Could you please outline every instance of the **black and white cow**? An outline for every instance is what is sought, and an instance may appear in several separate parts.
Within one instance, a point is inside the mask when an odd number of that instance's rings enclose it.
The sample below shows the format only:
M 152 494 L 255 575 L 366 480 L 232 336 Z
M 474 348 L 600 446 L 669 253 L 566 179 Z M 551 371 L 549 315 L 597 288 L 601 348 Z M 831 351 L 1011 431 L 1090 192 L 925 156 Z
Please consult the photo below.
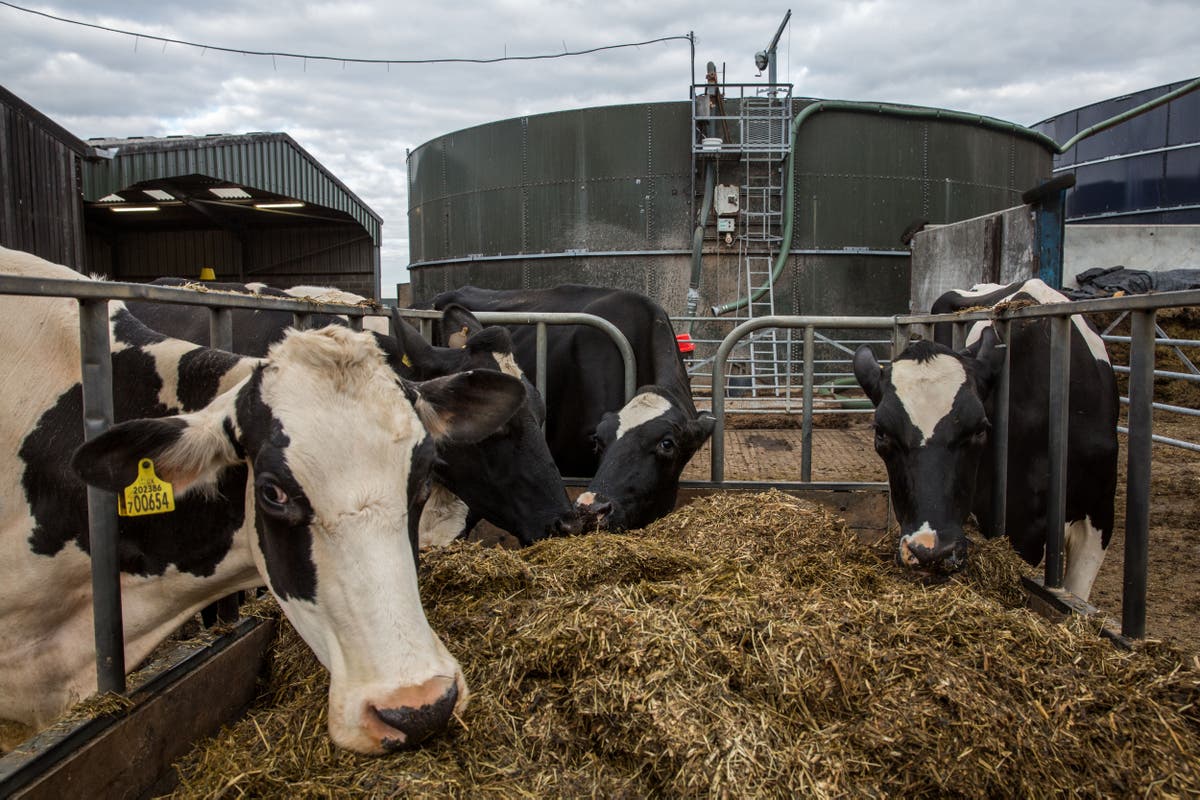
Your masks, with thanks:
M 580 530 L 580 517 L 571 504 L 540 429 L 546 409 L 535 387 L 523 377 L 512 358 L 512 345 L 506 329 L 484 329 L 473 319 L 461 324 L 470 324 L 474 335 L 454 348 L 432 347 L 405 323 L 399 322 L 396 339 L 376 328 L 376 338 L 400 376 L 412 380 L 427 380 L 469 370 L 499 370 L 522 380 L 527 400 L 499 430 L 479 442 L 441 441 L 434 469 L 436 482 L 420 524 L 421 547 L 439 547 L 469 532 L 481 518 L 510 533 L 526 546 L 545 537 L 572 534 Z M 154 330 L 192 342 L 208 343 L 209 311 L 199 307 L 140 302 L 130 302 L 129 311 Z M 234 352 L 261 355 L 288 330 L 294 320 L 290 312 L 236 309 L 231 315 Z M 209 284 L 206 288 L 290 298 L 304 297 L 353 305 L 363 298 L 329 287 L 294 287 L 285 291 L 258 284 Z M 318 314 L 309 321 L 313 324 L 346 324 L 341 317 Z M 184 280 L 166 278 L 154 282 L 161 285 L 184 285 Z M 369 317 L 364 327 L 376 324 L 380 317 Z
M 420 384 L 400 380 L 373 336 L 338 327 L 289 333 L 261 359 L 241 357 L 164 336 L 139 323 L 118 301 L 109 304 L 116 426 L 83 445 L 78 308 L 73 300 L 0 296 L 0 362 L 9 380 L 2 394 L 0 513 L 0 716 L 39 727 L 96 688 L 85 482 L 116 492 L 133 483 L 141 459 L 151 459 L 157 474 L 174 485 L 176 510 L 169 514 L 119 518 L 119 546 L 126 661 L 132 667 L 198 609 L 232 592 L 265 584 L 331 675 L 328 724 L 332 739 L 340 746 L 371 754 L 411 746 L 442 730 L 468 695 L 460 667 L 429 626 L 420 603 L 415 566 L 415 519 L 425 498 L 437 440 L 477 441 L 505 423 L 524 399 L 521 382 L 497 372 L 471 372 Z M 0 248 L 0 272 L 35 277 L 86 280 L 72 271 L 28 254 Z
M 491 290 L 467 287 L 438 295 L 432 305 L 450 315 L 453 305 L 476 311 L 573 312 L 594 314 L 614 324 L 628 339 L 636 357 L 638 389 L 634 398 L 625 404 L 621 355 L 607 334 L 589 326 L 547 326 L 546 438 L 561 475 L 591 478 L 587 490 L 577 498 L 577 506 L 596 527 L 616 530 L 641 527 L 673 510 L 682 469 L 713 432 L 714 417 L 697 413 L 691 397 L 690 384 L 669 319 L 664 310 L 644 295 L 622 290 L 568 284 L 545 290 Z M 515 359 L 526 373 L 536 376 L 536 331 L 531 325 L 511 328 Z
M 964 563 L 967 545 L 962 526 L 972 512 L 984 533 L 992 530 L 991 488 L 993 472 L 989 421 L 994 413 L 993 387 L 1005 359 L 990 322 L 973 324 L 961 353 L 948 348 L 949 328 L 939 329 L 936 337 L 944 342 L 914 342 L 886 368 L 881 367 L 868 346 L 859 347 L 854 359 L 855 376 L 875 405 L 875 448 L 887 466 L 893 506 L 901 528 L 898 557 L 902 563 L 916 568 L 952 571 Z M 1113 371 L 1101 338 L 1084 318 L 1074 315 L 1071 338 L 1066 506 L 1066 589 L 1086 601 L 1105 554 L 1113 529 L 1116 480 L 1118 396 Z M 1014 549 L 1027 563 L 1038 565 L 1045 552 L 1049 480 L 1049 322 L 1045 318 L 1011 321 L 1008 345 L 1011 357 L 1006 529 Z M 1037 279 L 1001 287 L 992 285 L 943 295 L 934 306 L 935 314 L 1010 301 L 1067 302 L 1063 296 Z

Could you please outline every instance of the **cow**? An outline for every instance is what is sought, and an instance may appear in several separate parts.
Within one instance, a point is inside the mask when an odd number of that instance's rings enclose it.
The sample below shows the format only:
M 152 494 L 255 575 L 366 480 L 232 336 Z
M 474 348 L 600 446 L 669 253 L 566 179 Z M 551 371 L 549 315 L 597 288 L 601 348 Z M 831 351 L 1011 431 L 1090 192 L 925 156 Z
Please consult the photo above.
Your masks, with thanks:
M 422 548 L 441 546 L 468 533 L 481 518 L 512 534 L 524 546 L 545 538 L 577 533 L 581 526 L 579 515 L 572 506 L 540 429 L 546 410 L 537 389 L 523 377 L 513 361 L 508 333 L 501 328 L 484 333 L 476 321 L 474 328 L 480 333 L 456 348 L 431 347 L 406 322 L 396 320 L 396 338 L 375 329 L 378 344 L 390 354 L 392 365 L 403 378 L 427 380 L 460 372 L 484 369 L 505 372 L 522 380 L 527 401 L 495 434 L 477 442 L 443 441 L 434 468 L 436 482 L 419 529 Z M 209 314 L 206 308 L 133 301 L 127 305 L 131 313 L 154 330 L 199 344 L 208 342 Z M 258 356 L 284 335 L 294 321 L 291 312 L 235 309 L 232 314 L 233 351 Z M 258 284 L 209 284 L 209 289 L 287 298 L 308 297 L 354 305 L 364 298 L 327 287 L 296 287 L 284 291 Z M 309 324 L 346 324 L 343 317 L 316 313 Z M 154 282 L 163 285 L 184 285 L 180 279 L 166 278 Z
M 887 467 L 893 507 L 900 525 L 898 560 L 908 566 L 931 572 L 952 571 L 964 565 L 967 547 L 962 525 L 972 513 L 985 535 L 993 532 L 991 419 L 994 415 L 994 387 L 1005 357 L 991 322 L 974 323 L 966 338 L 966 348 L 957 352 L 948 347 L 949 327 L 938 330 L 934 341 L 914 341 L 887 367 L 881 367 L 868 345 L 859 347 L 854 357 L 854 375 L 874 405 L 875 448 Z M 1112 535 L 1116 484 L 1118 395 L 1113 371 L 1102 340 L 1086 320 L 1076 314 L 1071 331 L 1065 539 L 1066 558 L 1065 589 L 1086 601 Z M 1049 319 L 1014 319 L 1009 326 L 1010 375 L 1006 531 L 1014 550 L 1031 566 L 1041 562 L 1046 548 L 1049 481 Z M 1066 302 L 1066 298 L 1036 278 L 1003 286 L 988 285 L 945 294 L 934 304 L 934 314 L 1017 301 L 1040 303 Z
M 568 284 L 544 290 L 490 290 L 470 286 L 437 295 L 431 304 L 444 313 L 442 337 L 472 330 L 464 311 L 573 312 L 593 314 L 613 323 L 628 339 L 636 357 L 638 390 L 627 404 L 624 397 L 622 362 L 618 348 L 605 333 L 590 326 L 547 326 L 546 424 L 545 435 L 561 475 L 591 479 L 576 503 L 588 526 L 611 530 L 640 528 L 674 509 L 681 470 L 711 435 L 715 421 L 710 414 L 698 414 L 692 400 L 689 381 L 668 316 L 662 308 L 643 295 L 623 290 Z M 512 341 L 517 364 L 536 379 L 536 332 L 531 326 L 512 327 Z M 461 327 L 452 323 L 456 315 L 464 318 Z
M 421 383 L 399 379 L 375 337 L 340 326 L 289 332 L 261 358 L 242 357 L 164 336 L 138 322 L 119 301 L 108 303 L 115 426 L 84 443 L 78 304 L 68 299 L 0 296 L 0 360 L 10 380 L 3 392 L 0 501 L 0 715 L 38 728 L 96 688 L 85 483 L 117 493 L 132 484 L 147 460 L 158 477 L 173 484 L 175 511 L 164 515 L 119 517 L 118 548 L 127 665 L 136 665 L 198 609 L 233 592 L 265 585 L 330 674 L 328 730 L 337 746 L 370 754 L 411 747 L 442 731 L 469 698 L 462 670 L 425 619 L 415 567 L 415 527 L 439 441 L 477 441 L 506 423 L 525 398 L 520 381 L 496 371 L 475 371 Z M 0 272 L 30 277 L 89 281 L 71 270 L 26 253 L 0 248 Z

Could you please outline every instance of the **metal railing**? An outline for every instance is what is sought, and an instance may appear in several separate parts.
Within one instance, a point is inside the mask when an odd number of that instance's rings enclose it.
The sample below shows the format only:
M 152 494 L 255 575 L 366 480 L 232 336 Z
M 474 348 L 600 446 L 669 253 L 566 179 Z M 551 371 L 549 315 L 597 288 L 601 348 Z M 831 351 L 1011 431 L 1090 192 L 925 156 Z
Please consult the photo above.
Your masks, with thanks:
M 632 399 L 636 390 L 636 359 L 631 346 L 626 338 L 617 327 L 607 320 L 591 314 L 562 312 L 514 312 L 472 311 L 473 316 L 483 324 L 514 325 L 536 325 L 535 341 L 536 387 L 542 398 L 546 398 L 548 325 L 582 325 L 596 328 L 608 335 L 620 352 L 623 364 L 623 384 L 625 403 Z M 427 341 L 432 340 L 432 322 L 442 318 L 442 311 L 436 311 L 397 308 L 392 310 L 393 318 L 417 320 L 420 332 Z
M 84 438 L 87 442 L 105 432 L 114 422 L 112 364 L 109 331 L 109 300 L 209 306 L 210 310 L 210 336 L 225 349 L 232 350 L 232 308 L 291 311 L 297 327 L 306 327 L 312 314 L 347 315 L 351 327 L 361 330 L 363 316 L 387 314 L 383 309 L 212 291 L 202 292 L 182 288 L 96 281 L 35 278 L 0 274 L 0 294 L 27 296 L 71 298 L 79 303 L 80 347 Z M 125 661 L 120 589 L 116 494 L 90 486 L 87 492 L 98 691 L 125 692 Z
M 1064 570 L 1065 475 L 1071 314 L 1127 312 L 1133 317 L 1130 338 L 1128 464 L 1122 633 L 1136 639 L 1145 635 L 1154 366 L 1155 316 L 1157 309 L 1200 305 L 1200 290 L 944 315 L 908 315 L 893 317 L 763 317 L 743 322 L 721 341 L 712 362 L 712 410 L 716 420 L 712 441 L 712 482 L 724 483 L 725 375 L 731 352 L 741 339 L 764 327 L 803 329 L 803 443 L 801 472 L 804 483 L 810 481 L 814 362 L 812 355 L 818 329 L 890 330 L 893 353 L 904 349 L 914 326 L 954 322 L 956 343 L 961 344 L 966 323 L 992 319 L 1004 340 L 1010 320 L 1048 317 L 1052 324 L 1051 373 L 1060 377 L 1051 387 L 1051 485 L 1044 585 L 1061 589 Z M 232 308 L 292 311 L 297 327 L 306 327 L 312 314 L 346 315 L 352 328 L 361 329 L 363 316 L 388 316 L 388 310 L 370 307 L 133 284 L 33 278 L 0 275 L 0 294 L 71 298 L 78 301 L 85 441 L 96 437 L 113 425 L 112 374 L 108 301 L 140 301 L 209 307 L 212 345 L 231 350 Z M 115 494 L 89 487 L 87 494 L 99 691 L 124 692 L 125 680 Z M 609 323 L 589 315 L 478 312 L 481 323 L 538 325 L 538 379 L 544 392 L 546 324 L 584 324 L 607 331 L 623 354 L 626 398 L 633 396 L 636 373 L 634 355 L 627 340 Z M 993 435 L 997 442 L 994 489 L 997 531 L 1004 529 L 1005 519 L 1009 361 L 1006 357 L 997 393 Z M 426 332 L 440 312 L 402 311 L 401 316 L 415 318 Z
M 960 342 L 966 323 L 982 320 L 996 321 L 1002 341 L 1007 339 L 1007 325 L 1017 319 L 1049 318 L 1051 322 L 1050 374 L 1054 376 L 1049 394 L 1050 434 L 1050 470 L 1044 586 L 1061 590 L 1064 579 L 1064 538 L 1071 319 L 1074 314 L 1129 313 L 1131 320 L 1127 444 L 1127 468 L 1121 634 L 1131 638 L 1144 638 L 1149 537 L 1149 498 L 1152 458 L 1153 399 L 1156 333 L 1155 316 L 1159 309 L 1200 305 L 1200 291 L 1179 291 L 944 315 L 909 315 L 896 317 L 897 330 L 906 335 L 912 325 L 929 326 L 939 322 L 954 322 L 956 343 Z M 1007 456 L 1008 383 L 1011 353 L 1007 353 L 997 394 L 993 436 L 997 442 L 995 468 L 995 497 L 1006 498 Z M 996 511 L 995 532 L 1005 530 L 1004 502 L 992 505 Z
M 725 374 L 730 355 L 740 340 L 763 328 L 803 328 L 802 423 L 802 449 L 801 480 L 808 483 L 811 479 L 814 367 L 813 355 L 817 329 L 869 329 L 894 330 L 895 323 L 893 317 L 786 316 L 769 316 L 747 320 L 736 327 L 722 340 L 713 359 L 712 376 L 712 413 L 716 419 L 711 446 L 711 480 L 720 484 L 724 479 Z

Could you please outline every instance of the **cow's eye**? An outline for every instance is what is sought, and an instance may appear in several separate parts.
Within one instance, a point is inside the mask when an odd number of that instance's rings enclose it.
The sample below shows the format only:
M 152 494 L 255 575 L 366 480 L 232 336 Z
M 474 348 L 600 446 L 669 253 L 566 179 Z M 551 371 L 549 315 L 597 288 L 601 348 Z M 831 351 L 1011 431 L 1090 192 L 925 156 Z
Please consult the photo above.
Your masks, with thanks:
M 287 504 L 289 500 L 288 494 L 274 481 L 269 479 L 260 481 L 259 488 L 259 496 L 264 505 L 269 508 L 278 509 L 283 509 Z
M 674 441 L 671 437 L 664 437 L 658 444 L 658 452 L 664 455 L 672 455 L 675 451 L 676 445 Z

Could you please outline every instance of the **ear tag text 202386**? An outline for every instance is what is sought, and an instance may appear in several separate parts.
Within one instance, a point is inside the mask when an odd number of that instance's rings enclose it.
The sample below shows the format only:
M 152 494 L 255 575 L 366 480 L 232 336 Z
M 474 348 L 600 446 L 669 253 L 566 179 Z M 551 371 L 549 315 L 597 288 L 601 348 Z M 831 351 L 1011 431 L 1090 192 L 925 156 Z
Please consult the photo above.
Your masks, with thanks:
M 175 508 L 172 485 L 156 476 L 152 461 L 148 459 L 140 459 L 138 467 L 138 475 L 134 482 L 125 488 L 122 494 L 118 496 L 118 515 L 123 516 L 139 516 L 172 512 Z

